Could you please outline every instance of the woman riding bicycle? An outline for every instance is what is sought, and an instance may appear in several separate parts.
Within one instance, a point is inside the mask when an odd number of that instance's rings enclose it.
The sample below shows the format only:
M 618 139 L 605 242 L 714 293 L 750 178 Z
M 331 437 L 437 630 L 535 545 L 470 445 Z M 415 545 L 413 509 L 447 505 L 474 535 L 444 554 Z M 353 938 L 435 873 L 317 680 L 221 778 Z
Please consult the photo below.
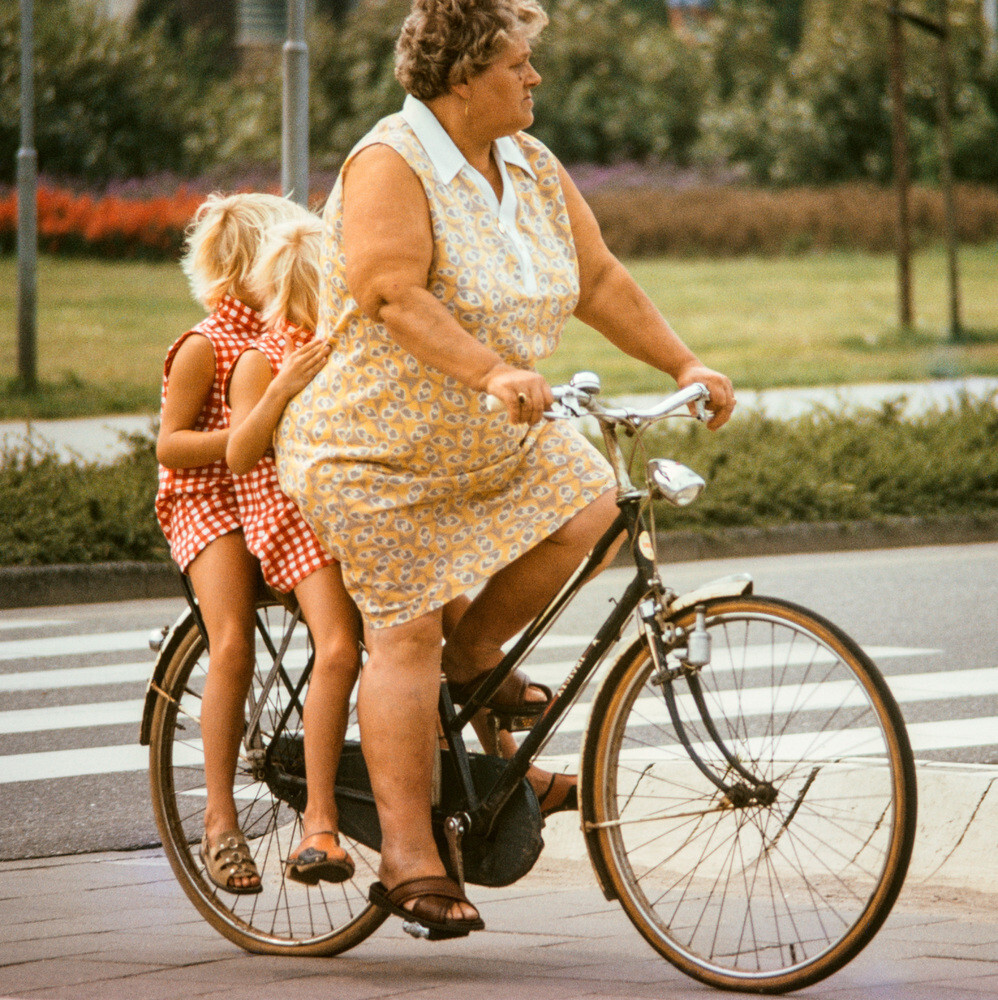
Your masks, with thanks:
M 416 0 L 398 41 L 396 74 L 408 94 L 401 112 L 382 120 L 350 153 L 327 205 L 319 334 L 334 345 L 326 368 L 289 404 L 274 440 L 281 484 L 343 567 L 345 583 L 363 615 L 368 658 L 361 680 L 357 710 L 382 833 L 380 880 L 372 889 L 372 901 L 447 935 L 460 936 L 484 924 L 445 871 L 431 832 L 430 800 L 442 642 L 441 608 L 454 597 L 483 584 L 442 651 L 455 700 L 466 701 L 477 679 L 498 662 L 502 644 L 523 627 L 559 588 L 616 515 L 613 477 L 601 455 L 566 424 L 541 422 L 551 389 L 532 367 L 555 349 L 565 323 L 573 313 L 628 353 L 674 377 L 680 386 L 702 381 L 711 391 L 714 429 L 727 421 L 735 403 L 729 379 L 701 365 L 606 247 L 591 212 L 561 165 L 543 145 L 522 131 L 533 122 L 531 91 L 541 80 L 530 64 L 530 46 L 548 19 L 535 0 Z M 513 674 L 489 705 L 528 714 L 542 709 L 546 693 Z M 488 394 L 502 401 L 504 411 L 490 411 Z

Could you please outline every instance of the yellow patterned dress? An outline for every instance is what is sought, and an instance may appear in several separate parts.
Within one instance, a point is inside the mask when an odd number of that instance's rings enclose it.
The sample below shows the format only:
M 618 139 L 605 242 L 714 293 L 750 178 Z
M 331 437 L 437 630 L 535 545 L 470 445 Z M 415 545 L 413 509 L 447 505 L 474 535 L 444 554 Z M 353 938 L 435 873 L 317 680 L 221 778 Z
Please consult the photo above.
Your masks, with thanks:
M 342 173 L 326 205 L 319 335 L 332 338 L 333 350 L 326 367 L 288 406 L 274 438 L 280 485 L 296 502 L 326 548 L 341 561 L 346 585 L 370 626 L 378 629 L 418 618 L 478 584 L 534 546 L 615 484 L 608 464 L 580 433 L 561 420 L 528 428 L 488 409 L 486 396 L 418 360 L 393 340 L 387 329 L 364 316 L 347 290 L 342 242 Z M 410 97 L 401 113 L 383 119 L 352 153 L 379 142 L 400 153 L 423 183 L 431 214 L 434 251 L 428 287 L 466 329 L 508 363 L 527 369 L 554 350 L 579 297 L 577 259 L 555 160 L 542 144 L 523 133 L 496 143 L 505 189 L 501 203 L 466 161 L 426 107 Z

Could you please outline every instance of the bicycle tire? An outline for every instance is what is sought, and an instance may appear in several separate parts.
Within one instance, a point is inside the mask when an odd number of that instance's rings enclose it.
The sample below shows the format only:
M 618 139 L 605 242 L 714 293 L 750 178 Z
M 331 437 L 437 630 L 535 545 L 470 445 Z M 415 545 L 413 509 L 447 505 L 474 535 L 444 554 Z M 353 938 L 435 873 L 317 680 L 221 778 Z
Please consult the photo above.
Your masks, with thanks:
M 155 817 L 167 858 L 184 892 L 208 923 L 230 941 L 251 952 L 297 956 L 332 956 L 359 944 L 385 921 L 387 914 L 370 904 L 357 880 L 376 881 L 376 855 L 347 837 L 340 838 L 358 866 L 354 878 L 341 884 L 320 883 L 312 887 L 284 880 L 284 861 L 302 835 L 300 809 L 304 803 L 261 775 L 261 764 L 280 715 L 291 699 L 290 688 L 279 680 L 272 687 L 261 716 L 252 756 L 242 743 L 234 788 L 239 821 L 261 874 L 263 892 L 240 896 L 215 889 L 199 857 L 204 805 L 204 763 L 199 726 L 201 693 L 209 662 L 204 641 L 192 618 L 165 671 L 150 730 L 150 781 Z M 286 609 L 276 601 L 262 601 L 257 611 L 277 650 L 289 627 L 295 627 L 288 653 L 291 677 L 299 677 L 312 647 L 303 621 L 295 624 Z M 259 692 L 275 658 L 258 632 L 253 687 Z M 302 725 L 298 706 L 287 721 L 281 750 L 287 753 L 300 749 Z M 304 782 L 297 779 L 298 799 L 302 799 Z M 297 761 L 303 779 L 304 765 Z
M 744 596 L 707 601 L 702 606 L 713 649 L 710 664 L 699 671 L 705 702 L 731 758 L 722 754 L 683 679 L 675 711 L 694 751 L 716 779 L 760 790 L 748 803 L 721 791 L 695 764 L 672 721 L 646 640 L 640 638 L 615 662 L 595 700 L 582 750 L 582 811 L 590 849 L 631 921 L 654 949 L 683 972 L 711 986 L 751 993 L 780 993 L 810 985 L 841 969 L 874 937 L 900 893 L 913 847 L 916 815 L 916 782 L 913 758 L 901 713 L 874 663 L 838 627 L 804 608 L 776 599 Z M 672 620 L 682 629 L 693 625 L 696 610 L 688 608 Z M 678 667 L 683 649 L 677 647 L 667 657 L 668 668 Z M 762 781 L 754 786 L 737 773 L 739 765 Z M 773 800 L 766 804 L 765 783 L 771 784 Z

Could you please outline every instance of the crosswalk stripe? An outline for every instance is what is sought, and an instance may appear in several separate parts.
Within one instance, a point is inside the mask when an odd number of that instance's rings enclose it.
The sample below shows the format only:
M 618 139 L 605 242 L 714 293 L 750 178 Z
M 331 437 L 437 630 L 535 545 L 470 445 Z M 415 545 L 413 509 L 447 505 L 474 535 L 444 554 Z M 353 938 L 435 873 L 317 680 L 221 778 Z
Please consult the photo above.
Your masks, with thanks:
M 22 630 L 57 627 L 72 624 L 70 620 L 48 619 L 14 619 L 12 620 L 0 620 L 0 631 L 11 630 Z
M 66 689 L 76 687 L 110 685 L 124 683 L 147 682 L 152 673 L 154 663 L 150 660 L 136 662 L 85 667 L 59 668 L 50 670 L 32 671 L 0 675 L 0 692 Z
M 123 773 L 147 770 L 149 762 L 149 750 L 136 744 L 10 755 L 0 758 L 0 784 L 114 773 Z M 998 732 L 998 718 L 993 717 L 914 723 L 907 726 L 914 752 L 985 746 L 994 743 Z M 870 740 L 878 731 L 871 729 L 834 733 L 827 740 L 825 735 L 809 732 L 790 734 L 780 744 L 786 756 L 803 753 L 820 740 L 824 756 L 832 757 L 839 754 L 866 755 L 882 743 Z M 540 762 L 547 767 L 578 767 L 578 754 L 554 754 L 541 757 Z M 200 758 L 199 748 L 175 746 L 174 763 L 198 765 Z M 675 759 L 681 748 L 671 747 L 661 753 L 668 759 Z M 634 750 L 634 759 L 647 759 L 650 748 Z M 701 752 L 710 752 L 716 748 L 694 745 Z M 752 747 L 758 751 L 762 745 Z
M 810 683 L 782 690 L 774 705 L 773 688 L 767 686 L 720 693 L 711 703 L 723 712 L 753 715 L 781 711 L 853 706 L 863 704 L 854 682 L 843 681 Z M 5 734 L 136 723 L 140 722 L 144 698 L 111 702 L 100 702 L 0 711 L 0 734 Z M 896 698 L 901 703 L 998 694 L 998 671 L 992 667 L 965 670 L 894 676 L 889 683 Z M 560 727 L 561 732 L 583 731 L 589 709 L 588 702 L 574 705 Z M 659 699 L 645 697 L 638 700 L 636 707 L 650 721 L 664 722 L 667 718 L 664 703 Z M 687 719 L 695 717 L 695 710 L 683 706 L 682 716 Z M 100 670 L 104 675 L 111 667 L 78 669 Z M 146 679 L 149 671 L 147 666 L 138 679 Z M 139 673 L 126 664 L 129 673 Z M 31 675 L 54 673 L 41 671 Z
M 124 631 L 5 641 L 0 644 L 0 661 L 33 658 L 128 650 L 147 649 L 151 629 Z

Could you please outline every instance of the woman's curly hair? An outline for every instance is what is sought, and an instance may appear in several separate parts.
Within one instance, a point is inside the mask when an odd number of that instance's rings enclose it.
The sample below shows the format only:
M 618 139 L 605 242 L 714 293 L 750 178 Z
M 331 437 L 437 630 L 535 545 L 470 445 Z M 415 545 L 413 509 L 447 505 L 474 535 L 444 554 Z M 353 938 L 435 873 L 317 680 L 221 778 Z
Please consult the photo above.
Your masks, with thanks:
M 413 0 L 412 8 L 403 25 L 396 46 L 395 76 L 407 93 L 425 102 L 448 92 L 453 84 L 465 82 L 486 69 L 515 37 L 534 40 L 549 20 L 537 0 Z

